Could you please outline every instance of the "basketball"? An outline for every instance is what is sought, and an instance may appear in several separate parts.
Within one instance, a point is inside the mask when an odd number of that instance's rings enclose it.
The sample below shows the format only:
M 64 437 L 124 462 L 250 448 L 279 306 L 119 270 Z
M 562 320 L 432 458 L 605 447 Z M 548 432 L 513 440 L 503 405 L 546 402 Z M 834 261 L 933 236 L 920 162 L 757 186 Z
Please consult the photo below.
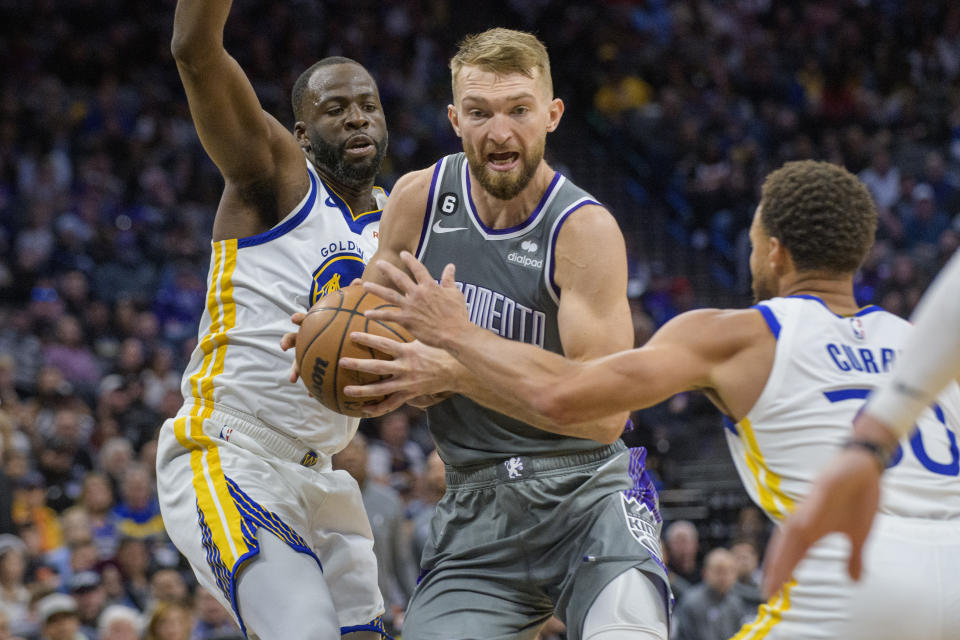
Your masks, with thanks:
M 365 310 L 393 306 L 377 295 L 367 292 L 359 285 L 353 285 L 327 294 L 311 307 L 298 332 L 296 347 L 296 356 L 303 382 L 310 394 L 331 410 L 344 415 L 360 417 L 363 407 L 380 403 L 384 397 L 352 398 L 346 397 L 343 392 L 344 386 L 370 384 L 384 377 L 340 368 L 338 364 L 341 357 L 391 359 L 390 355 L 353 343 L 349 338 L 351 332 L 363 332 L 406 342 L 412 341 L 413 337 L 397 324 L 367 319 L 364 315 Z

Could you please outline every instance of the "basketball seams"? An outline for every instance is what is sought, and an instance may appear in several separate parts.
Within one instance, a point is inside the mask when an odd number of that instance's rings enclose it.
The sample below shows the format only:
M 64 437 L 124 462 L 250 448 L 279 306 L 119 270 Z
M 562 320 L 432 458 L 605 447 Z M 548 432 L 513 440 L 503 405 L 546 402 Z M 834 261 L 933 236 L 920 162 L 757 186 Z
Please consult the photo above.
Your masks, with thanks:
M 400 327 L 393 327 L 389 322 L 366 318 L 365 307 L 373 309 L 397 308 L 372 293 L 352 290 L 338 291 L 338 301 L 324 298 L 320 306 L 315 306 L 308 311 L 307 315 L 322 311 L 328 312 L 328 318 L 318 318 L 303 332 L 311 334 L 299 360 L 302 373 L 305 362 L 315 369 L 319 360 L 330 360 L 326 367 L 326 371 L 319 379 L 319 385 L 307 384 L 308 390 L 323 404 L 344 415 L 357 415 L 356 411 L 365 406 L 382 402 L 383 398 L 358 399 L 357 403 L 343 396 L 342 387 L 349 384 L 368 384 L 387 379 L 386 375 L 368 374 L 346 370 L 341 373 L 339 366 L 340 358 L 347 356 L 389 360 L 390 356 L 375 349 L 348 341 L 350 332 L 361 331 L 404 342 L 412 340 Z M 312 378 L 308 375 L 303 382 L 312 382 Z M 335 326 L 338 321 L 344 322 L 339 329 Z M 360 316 L 364 319 L 360 323 L 354 316 Z

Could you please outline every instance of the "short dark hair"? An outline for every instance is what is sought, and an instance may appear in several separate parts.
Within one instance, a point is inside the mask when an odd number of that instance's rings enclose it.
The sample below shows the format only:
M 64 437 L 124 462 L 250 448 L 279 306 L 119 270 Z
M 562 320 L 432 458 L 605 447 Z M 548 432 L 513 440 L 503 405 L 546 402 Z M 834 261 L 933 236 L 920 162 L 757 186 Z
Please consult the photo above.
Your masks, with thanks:
M 761 223 L 765 232 L 771 237 L 776 237 L 789 252 L 798 271 L 827 271 L 833 273 L 853 273 L 861 265 L 873 243 L 877 224 L 877 214 L 870 194 L 863 182 L 841 166 L 825 162 L 805 160 L 787 163 L 767 177 L 762 187 L 761 202 Z
M 302 113 L 302 103 L 309 81 L 316 70 L 322 67 L 343 64 L 354 64 L 362 67 L 360 63 L 350 58 L 339 56 L 331 56 L 322 59 L 312 65 L 302 73 L 296 80 L 292 90 L 292 106 L 295 121 L 300 121 Z

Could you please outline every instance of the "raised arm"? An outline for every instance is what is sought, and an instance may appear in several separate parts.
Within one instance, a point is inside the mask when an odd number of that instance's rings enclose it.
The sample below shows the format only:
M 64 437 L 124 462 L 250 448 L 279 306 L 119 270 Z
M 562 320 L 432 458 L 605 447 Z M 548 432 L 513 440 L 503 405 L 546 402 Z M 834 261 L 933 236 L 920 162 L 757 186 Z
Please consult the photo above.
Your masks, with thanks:
M 292 134 L 272 116 L 264 112 L 250 82 L 237 62 L 224 50 L 223 31 L 232 3 L 228 0 L 179 0 L 176 8 L 171 48 L 186 94 L 192 117 L 204 148 L 220 170 L 226 181 L 225 199 L 231 197 L 231 190 L 237 190 L 236 196 L 249 200 L 248 192 L 258 186 L 258 195 L 262 200 L 264 190 L 271 194 L 279 192 L 278 177 L 284 176 L 284 193 L 290 192 L 291 206 L 302 197 L 308 187 L 309 181 L 302 152 Z M 261 209 L 276 209 L 278 215 L 286 215 L 285 203 L 277 203 L 274 195 L 274 202 L 258 203 Z

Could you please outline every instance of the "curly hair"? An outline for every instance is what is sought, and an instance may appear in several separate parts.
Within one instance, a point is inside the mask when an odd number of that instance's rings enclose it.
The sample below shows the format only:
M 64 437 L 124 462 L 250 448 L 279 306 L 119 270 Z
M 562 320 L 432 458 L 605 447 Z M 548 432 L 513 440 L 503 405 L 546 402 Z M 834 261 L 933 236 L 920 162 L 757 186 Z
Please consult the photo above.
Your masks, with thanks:
M 798 271 L 825 271 L 833 273 L 851 273 L 857 270 L 873 244 L 877 223 L 877 215 L 870 193 L 862 182 L 843 167 L 826 162 L 805 160 L 787 163 L 782 167 L 768 175 L 762 187 L 761 200 L 761 224 L 769 237 L 776 237 L 789 252 Z

